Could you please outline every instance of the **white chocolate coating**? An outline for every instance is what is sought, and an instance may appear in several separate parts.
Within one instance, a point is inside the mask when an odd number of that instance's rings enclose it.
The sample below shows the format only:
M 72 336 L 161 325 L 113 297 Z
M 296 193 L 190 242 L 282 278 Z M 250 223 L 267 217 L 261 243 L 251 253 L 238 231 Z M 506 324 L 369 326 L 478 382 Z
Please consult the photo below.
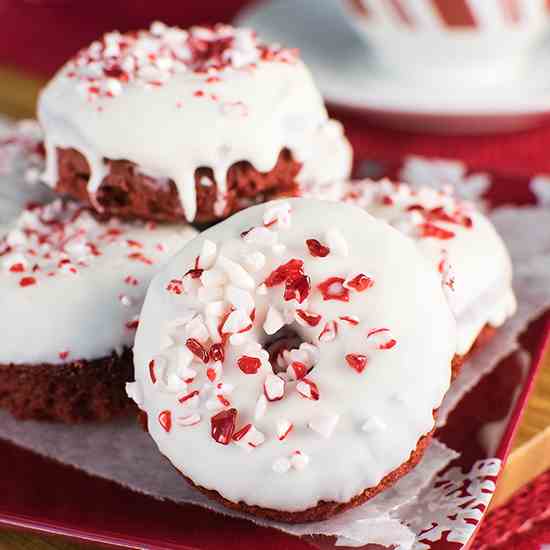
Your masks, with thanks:
M 136 37 L 111 33 L 81 52 L 64 66 L 41 93 L 37 113 L 46 135 L 47 162 L 46 181 L 54 187 L 57 181 L 57 148 L 75 148 L 85 156 L 92 170 L 88 188 L 92 194 L 99 188 L 106 171 L 103 158 L 134 161 L 144 173 L 175 181 L 187 221 L 193 221 L 197 210 L 194 174 L 198 167 L 212 167 L 218 186 L 218 202 L 223 203 L 226 190 L 226 174 L 232 164 L 246 159 L 261 173 L 272 170 L 282 149 L 289 148 L 296 160 L 304 163 L 299 179 L 319 181 L 348 177 L 351 165 L 351 151 L 340 124 L 329 119 L 322 100 L 309 72 L 293 50 L 262 45 L 251 31 L 219 25 L 212 30 L 196 26 L 188 31 L 153 23 L 150 31 L 141 31 Z
M 422 436 L 434 427 L 433 412 L 440 404 L 450 382 L 450 365 L 456 348 L 455 325 L 438 277 L 409 239 L 354 206 L 307 199 L 292 199 L 249 208 L 208 230 L 187 245 L 152 282 L 144 306 L 134 350 L 136 382 L 128 385 L 128 393 L 148 416 L 148 430 L 163 454 L 197 485 L 214 490 L 230 501 L 290 512 L 313 508 L 320 500 L 344 502 L 378 484 L 384 476 L 406 462 Z M 237 410 L 235 434 L 251 424 L 241 440 L 221 444 L 211 434 L 211 417 L 232 408 Z M 276 377 L 265 348 L 281 328 L 293 330 L 305 344 L 278 357 Z M 303 261 L 301 271 L 287 271 L 286 283 L 272 273 L 290 260 Z M 350 281 L 328 285 L 328 295 L 348 296 L 348 300 L 326 299 L 318 287 L 331 276 Z M 188 349 L 189 338 L 195 339 L 208 354 L 206 364 Z M 366 355 L 366 368 L 351 368 L 347 355 Z M 226 347 L 222 364 L 212 353 L 212 346 L 223 338 Z M 300 308 L 306 311 L 313 324 L 296 321 Z M 307 239 L 319 240 L 311 246 L 325 257 L 310 254 Z M 306 291 L 299 283 L 306 274 L 311 278 Z M 359 273 L 364 285 L 353 283 Z
M 512 264 L 504 243 L 489 220 L 471 203 L 460 200 L 452 195 L 450 190 L 440 191 L 427 187 L 414 190 L 405 184 L 382 181 L 361 180 L 357 181 L 334 182 L 323 186 L 310 186 L 303 190 L 304 195 L 322 199 L 348 202 L 364 209 L 376 217 L 384 220 L 414 240 L 422 253 L 442 276 L 443 285 L 448 301 L 457 321 L 457 353 L 462 356 L 469 351 L 478 335 L 485 325 L 499 327 L 516 311 L 516 302 L 512 287 Z M 431 236 L 423 230 L 427 222 L 436 229 Z M 439 208 L 451 217 L 445 220 L 441 215 L 430 215 Z M 437 228 L 443 231 L 438 235 Z
M 194 229 L 171 226 L 150 228 L 142 224 L 123 224 L 115 220 L 100 224 L 84 209 L 73 203 L 64 204 L 58 200 L 48 205 L 25 210 L 5 231 L 0 239 L 0 300 L 4 314 L 0 321 L 2 344 L 0 348 L 0 364 L 60 364 L 82 359 L 87 360 L 98 359 L 132 346 L 139 314 L 149 282 L 171 255 L 197 234 Z

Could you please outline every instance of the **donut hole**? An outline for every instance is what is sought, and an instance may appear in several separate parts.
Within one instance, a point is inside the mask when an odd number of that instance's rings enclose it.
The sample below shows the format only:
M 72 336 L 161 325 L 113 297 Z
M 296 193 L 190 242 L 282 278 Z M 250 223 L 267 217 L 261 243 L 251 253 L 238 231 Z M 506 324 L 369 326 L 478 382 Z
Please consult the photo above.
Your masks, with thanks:
M 300 345 L 306 341 L 295 331 L 291 328 L 287 326 L 278 331 L 264 344 L 265 348 L 269 354 L 270 362 L 274 373 L 277 374 L 286 372 L 288 365 L 287 361 L 282 361 L 282 354 L 286 351 L 290 351 L 295 349 L 299 349 Z M 313 367 L 309 370 L 311 371 Z

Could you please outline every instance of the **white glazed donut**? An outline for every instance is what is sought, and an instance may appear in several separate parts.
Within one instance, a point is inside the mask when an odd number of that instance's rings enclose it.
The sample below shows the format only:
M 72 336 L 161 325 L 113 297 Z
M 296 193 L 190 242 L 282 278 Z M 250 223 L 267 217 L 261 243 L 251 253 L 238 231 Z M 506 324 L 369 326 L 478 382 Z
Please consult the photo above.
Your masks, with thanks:
M 434 413 L 450 384 L 451 363 L 456 347 L 455 324 L 437 276 L 411 242 L 385 223 L 352 206 L 309 199 L 292 199 L 249 208 L 208 230 L 188 244 L 152 282 L 144 306 L 134 348 L 136 381 L 128 386 L 129 393 L 148 417 L 148 429 L 163 455 L 199 488 L 214 492 L 225 504 L 284 521 L 319 520 L 369 497 L 407 471 L 418 460 L 417 445 L 434 427 Z
M 94 360 L 120 352 L 132 346 L 138 317 L 149 282 L 171 255 L 198 233 L 193 228 L 172 226 L 158 227 L 141 223 L 125 224 L 114 219 L 104 223 L 97 221 L 88 210 L 75 203 L 58 200 L 46 205 L 27 208 L 6 230 L 0 238 L 0 290 L 2 308 L 9 313 L 0 319 L 2 342 L 0 349 L 0 365 L 60 364 L 83 360 Z
M 453 195 L 451 189 L 439 191 L 429 187 L 413 188 L 405 184 L 384 180 L 376 182 L 371 180 L 339 181 L 321 186 L 312 186 L 305 189 L 303 195 L 322 199 L 348 202 L 364 209 L 375 217 L 385 220 L 401 232 L 414 239 L 421 252 L 441 275 L 444 289 L 457 323 L 457 354 L 463 356 L 468 353 L 485 327 L 499 327 L 516 311 L 516 302 L 512 287 L 512 264 L 506 247 L 490 221 L 471 203 L 460 200 Z
M 240 161 L 246 161 L 263 174 L 273 169 L 282 150 L 289 149 L 295 161 L 304 164 L 298 176 L 301 180 L 326 181 L 350 176 L 351 149 L 338 122 L 329 119 L 321 97 L 309 72 L 294 50 L 263 44 L 251 30 L 218 25 L 212 28 L 194 27 L 187 31 L 154 22 L 150 29 L 131 34 L 110 33 L 83 50 L 62 68 L 41 94 L 38 105 L 38 117 L 45 131 L 47 155 L 46 181 L 54 187 L 58 180 L 57 148 L 73 148 L 84 155 L 91 170 L 87 191 L 94 196 L 108 171 L 104 159 L 126 160 L 136 164 L 139 171 L 164 182 L 170 179 L 175 183 L 186 219 L 193 222 L 197 212 L 195 172 L 200 167 L 211 167 L 217 186 L 216 208 L 223 211 L 228 169 Z

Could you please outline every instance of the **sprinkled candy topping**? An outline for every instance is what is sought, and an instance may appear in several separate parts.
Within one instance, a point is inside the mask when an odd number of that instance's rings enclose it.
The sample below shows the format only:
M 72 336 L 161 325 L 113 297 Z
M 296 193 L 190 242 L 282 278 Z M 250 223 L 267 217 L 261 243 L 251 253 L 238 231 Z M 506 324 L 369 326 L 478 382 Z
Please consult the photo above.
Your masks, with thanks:
M 5 330 L 4 358 L 11 362 L 44 362 L 54 364 L 98 359 L 132 346 L 139 321 L 139 315 L 148 283 L 175 249 L 195 234 L 194 230 L 171 226 L 151 228 L 140 222 L 124 223 L 116 219 L 102 222 L 95 218 L 91 210 L 74 203 L 59 199 L 43 205 L 31 204 L 0 234 L 0 276 L 6 306 L 17 312 L 12 325 Z M 24 344 L 30 329 L 36 336 L 36 343 L 27 349 Z
M 165 432 L 169 433 L 172 427 L 172 416 L 171 411 L 167 410 L 165 410 L 160 413 L 159 414 L 158 419 L 159 423 Z
M 136 84 L 153 89 L 161 87 L 174 75 L 186 72 L 204 76 L 204 89 L 195 90 L 195 96 L 214 98 L 215 94 L 207 93 L 208 84 L 218 83 L 225 70 L 251 70 L 259 61 L 293 63 L 297 58 L 296 51 L 283 48 L 271 47 L 258 41 L 255 33 L 247 29 L 237 29 L 227 25 L 218 24 L 213 27 L 193 27 L 187 31 L 156 22 L 147 30 L 123 34 L 112 31 L 81 51 L 65 66 L 64 73 L 65 77 L 76 82 L 80 91 L 89 100 L 100 98 L 113 98 L 121 95 L 128 84 Z M 238 103 L 224 104 L 225 109 L 238 107 Z
M 18 275 L 25 274 L 20 279 L 20 286 L 24 287 L 37 284 L 42 277 L 61 276 L 67 274 L 75 275 L 95 262 L 102 255 L 105 248 L 115 245 L 127 245 L 126 235 L 132 231 L 132 226 L 123 224 L 113 219 L 107 225 L 96 221 L 89 210 L 74 203 L 57 200 L 44 206 L 29 206 L 20 217 L 13 228 L 0 240 L 0 263 L 5 271 Z M 129 253 L 126 257 L 130 260 L 144 261 L 143 253 Z M 132 240 L 133 244 L 142 247 L 142 243 Z M 154 261 L 147 259 L 146 263 L 151 266 Z
M 357 371 L 358 373 L 362 373 L 366 366 L 368 361 L 367 356 L 360 354 L 347 354 L 345 357 L 346 361 L 350 367 Z
M 322 245 L 318 240 L 314 239 L 309 239 L 305 241 L 310 253 L 313 257 L 322 257 L 320 258 L 326 257 L 330 253 L 330 249 L 326 246 Z
M 225 445 L 229 444 L 234 433 L 237 414 L 237 409 L 230 409 L 220 412 L 211 418 L 211 434 L 213 439 L 218 443 Z
M 325 301 L 332 300 L 337 300 L 347 302 L 350 298 L 349 290 L 344 285 L 345 279 L 340 277 L 330 277 L 317 286 L 319 290 L 320 290 Z
M 246 253 L 241 254 L 242 264 L 223 254 L 223 247 L 208 239 L 203 241 L 200 255 L 196 257 L 193 266 L 181 277 L 170 279 L 164 289 L 176 299 L 180 296 L 196 296 L 204 306 L 204 313 L 188 310 L 183 318 L 173 321 L 167 337 L 168 351 L 173 349 L 179 358 L 179 369 L 171 374 L 162 373 L 170 382 L 160 387 L 161 391 L 183 390 L 178 399 L 179 405 L 200 407 L 202 401 L 209 412 L 232 407 L 227 395 L 233 388 L 224 382 L 224 364 L 228 353 L 232 356 L 239 350 L 233 364 L 225 368 L 237 368 L 243 375 L 254 376 L 263 373 L 262 392 L 255 407 L 254 418 L 259 422 L 270 404 L 282 400 L 294 393 L 311 401 L 320 401 L 319 387 L 310 374 L 320 356 L 314 345 L 305 342 L 293 341 L 292 337 L 279 339 L 269 350 L 256 342 L 247 343 L 250 334 L 258 322 L 266 336 L 275 336 L 287 326 L 317 327 L 324 316 L 303 308 L 311 295 L 318 293 L 322 299 L 349 302 L 355 295 L 373 287 L 374 279 L 363 272 L 341 277 L 330 277 L 313 287 L 305 270 L 305 259 L 293 257 L 280 263 L 265 277 L 258 281 L 255 274 L 269 261 L 278 263 L 279 250 L 274 250 L 274 243 L 279 242 L 279 233 L 288 231 L 292 224 L 292 212 L 287 202 L 266 207 L 262 224 L 239 233 L 246 243 Z M 233 408 L 211 416 L 213 438 L 225 445 L 251 436 L 256 442 L 265 436 L 252 431 L 252 424 L 247 424 L 230 437 L 238 410 Z M 338 322 L 344 323 L 353 330 L 361 323 L 356 315 L 341 315 L 338 319 L 326 322 L 318 340 L 329 343 L 338 337 Z M 256 319 L 257 295 L 262 296 L 269 292 L 278 294 L 285 305 L 268 305 L 263 321 Z M 305 239 L 307 251 L 314 258 L 325 258 L 331 250 L 315 239 Z M 329 229 L 325 234 L 342 254 L 347 254 L 349 248 L 340 231 Z M 203 365 L 207 381 L 197 389 L 191 389 L 196 377 L 188 375 L 190 364 Z M 367 355 L 349 354 L 344 358 L 359 374 L 366 367 Z M 337 423 L 330 422 L 330 430 L 312 419 L 312 429 L 325 433 L 331 432 Z M 286 420 L 277 430 L 279 439 L 288 437 L 291 427 Z M 150 362 L 150 379 L 156 384 L 156 359 Z M 183 342 L 188 353 L 174 346 L 177 340 Z M 390 349 L 386 339 L 379 344 L 380 349 Z M 266 289 L 256 295 L 253 288 L 258 286 Z M 269 232 L 269 239 L 257 237 Z M 367 334 L 371 338 L 383 329 Z M 261 253 L 261 262 L 247 258 L 257 258 Z M 259 245 L 264 251 L 255 250 Z M 215 384 L 213 396 L 211 384 Z M 271 246 L 271 255 L 266 251 Z
M 276 509 L 286 509 L 284 502 L 293 500 L 290 487 L 305 486 L 315 502 L 324 497 L 311 483 L 309 471 L 328 495 L 322 472 L 331 472 L 332 461 L 375 472 L 374 481 L 387 474 L 381 460 L 375 459 L 380 448 L 397 450 L 404 463 L 420 437 L 432 430 L 434 398 L 430 396 L 446 384 L 452 356 L 452 322 L 436 273 L 432 273 L 409 240 L 357 209 L 342 205 L 315 203 L 326 227 L 320 228 L 308 202 L 297 198 L 275 216 L 275 207 L 288 201 L 251 208 L 210 229 L 184 249 L 168 271 L 154 282 L 139 332 L 147 336 L 136 344 L 137 374 L 147 387 L 148 408 L 163 403 L 157 410 L 170 407 L 175 418 L 195 413 L 201 416 L 202 428 L 195 430 L 180 427 L 175 419 L 165 450 L 181 471 L 193 471 L 193 479 L 198 485 L 212 487 L 234 500 L 242 499 L 260 506 L 273 502 Z M 419 427 L 405 421 L 398 430 L 405 440 L 386 442 L 398 429 L 371 433 L 362 428 L 368 417 L 378 413 L 384 422 L 396 423 L 397 406 L 402 413 L 413 412 L 408 403 L 394 403 L 391 394 L 403 389 L 404 379 L 424 398 Z M 198 374 L 178 392 L 169 395 L 143 375 L 143 359 L 159 352 L 155 342 L 167 345 L 159 353 L 168 360 L 168 370 L 185 381 L 181 363 Z M 372 460 L 359 462 L 355 453 L 335 455 L 336 442 L 356 444 L 356 454 L 362 454 L 362 445 L 373 449 Z M 181 276 L 194 268 L 206 240 L 213 251 L 200 277 Z M 439 367 L 423 362 L 415 367 L 420 374 L 411 378 L 409 354 L 430 355 L 434 349 Z M 207 330 L 197 340 L 208 355 L 192 353 L 185 344 L 199 325 Z M 396 260 L 405 264 L 412 277 L 401 278 L 391 262 L 383 264 L 394 244 L 397 250 Z M 192 444 L 204 458 L 223 465 L 224 474 L 202 466 L 197 456 L 182 451 Z M 448 334 L 448 340 L 435 340 L 422 332 L 407 333 L 417 320 L 436 333 Z M 423 308 L 417 308 L 416 284 L 431 304 L 435 304 L 436 320 Z M 310 238 L 331 249 L 324 259 L 311 254 L 306 243 Z M 183 280 L 183 294 L 174 296 L 165 287 L 174 278 Z M 264 501 L 253 485 L 260 479 L 271 488 Z M 296 292 L 295 280 L 308 280 L 307 296 Z M 323 292 L 337 295 L 345 293 L 348 300 L 324 299 Z M 330 232 L 335 243 L 341 237 L 340 250 L 328 246 Z M 352 488 L 348 494 L 359 494 L 365 487 Z M 247 260 L 261 254 L 262 262 Z M 248 275 L 237 275 L 237 265 Z M 282 250 L 274 250 L 274 244 L 284 245 Z M 365 231 L 354 231 L 362 223 Z M 338 226 L 338 237 L 330 229 Z M 421 372 L 423 384 L 417 384 Z
M 237 363 L 239 368 L 243 373 L 248 374 L 256 374 L 261 366 L 261 360 L 255 357 L 243 356 L 239 358 Z
M 306 378 L 302 378 L 296 385 L 296 389 L 300 395 L 306 398 L 314 401 L 318 401 L 320 397 L 319 390 L 317 386 L 313 381 Z

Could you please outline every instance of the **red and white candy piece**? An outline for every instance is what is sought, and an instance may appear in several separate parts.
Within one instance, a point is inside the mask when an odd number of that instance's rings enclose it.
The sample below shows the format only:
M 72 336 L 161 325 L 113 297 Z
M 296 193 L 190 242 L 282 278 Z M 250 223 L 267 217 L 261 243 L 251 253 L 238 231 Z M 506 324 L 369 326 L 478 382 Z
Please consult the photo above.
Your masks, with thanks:
M 324 245 L 316 239 L 306 239 L 306 245 L 308 249 L 311 256 L 317 258 L 324 258 L 330 254 L 330 248 Z
M 348 325 L 349 327 L 353 327 L 357 326 L 360 322 L 360 318 L 356 316 L 352 315 L 347 315 L 343 316 L 340 316 L 339 319 L 344 325 Z
M 296 388 L 297 392 L 303 397 L 315 401 L 319 400 L 320 394 L 319 390 L 316 384 L 312 380 L 304 378 L 297 383 Z
M 252 326 L 252 321 L 249 315 L 244 311 L 239 309 L 231 312 L 227 318 L 222 328 L 222 333 L 229 334 L 233 334 L 243 332 L 249 330 Z
M 223 375 L 223 365 L 221 361 L 216 361 L 211 363 L 207 366 L 206 373 L 208 380 L 212 383 L 220 381 Z
M 316 327 L 320 322 L 323 317 L 319 314 L 311 312 L 301 309 L 296 309 L 294 315 L 297 323 L 302 326 Z
M 285 418 L 281 418 L 276 421 L 276 432 L 278 440 L 281 441 L 285 440 L 293 428 L 293 424 L 289 420 Z
M 316 286 L 321 293 L 324 301 L 337 300 L 337 301 L 348 302 L 350 298 L 350 294 L 349 289 L 344 286 L 345 279 L 341 277 L 330 277 Z
M 363 292 L 374 286 L 374 278 L 362 272 L 352 274 L 347 277 L 343 284 L 345 288 L 359 292 Z
M 185 416 L 180 416 L 176 417 L 176 424 L 181 427 L 189 427 L 197 425 L 201 422 L 201 417 L 199 413 L 192 413 Z
M 235 429 L 237 414 L 237 410 L 234 408 L 222 411 L 215 415 L 211 419 L 211 437 L 218 443 L 224 445 L 228 445 L 232 439 Z
M 254 299 L 251 293 L 233 285 L 228 285 L 225 290 L 225 298 L 235 309 L 244 311 L 249 317 L 255 307 Z
M 244 234 L 243 239 L 246 244 L 260 247 L 265 248 L 274 246 L 278 241 L 278 234 L 275 232 L 265 227 L 254 227 L 248 231 Z
M 191 409 L 197 409 L 199 405 L 200 401 L 199 392 L 198 390 L 194 390 L 187 393 L 178 398 L 178 401 L 183 407 Z
M 268 374 L 264 381 L 264 393 L 268 401 L 276 401 L 280 400 L 284 397 L 285 389 L 285 382 L 278 376 L 274 374 Z
M 156 384 L 158 380 L 162 378 L 164 371 L 167 366 L 167 362 L 165 358 L 161 356 L 157 356 L 149 362 L 148 366 L 149 370 L 149 376 L 152 384 Z
M 394 347 L 397 343 L 396 339 L 392 337 L 390 330 L 387 328 L 377 328 L 370 330 L 367 334 L 367 339 L 369 343 L 375 347 L 380 350 L 388 350 Z
M 359 373 L 362 373 L 366 367 L 368 362 L 368 359 L 366 355 L 355 353 L 351 354 L 347 354 L 345 357 L 347 364 L 352 368 Z
M 289 229 L 291 226 L 291 209 L 290 204 L 286 202 L 282 202 L 274 205 L 267 208 L 263 216 L 264 226 L 268 227 L 275 226 L 279 229 Z
M 248 424 L 233 434 L 233 441 L 239 446 L 249 452 L 261 445 L 265 440 L 265 435 L 252 424 Z
M 303 379 L 307 374 L 309 370 L 307 366 L 303 362 L 297 361 L 292 361 L 287 368 L 286 373 L 288 377 L 291 381 Z
M 171 411 L 167 410 L 164 410 L 159 413 L 158 417 L 158 421 L 163 430 L 168 433 L 171 431 L 172 425 L 172 416 Z
M 338 334 L 338 324 L 335 320 L 330 322 L 326 323 L 323 329 L 318 338 L 320 342 L 329 342 L 334 341 Z

